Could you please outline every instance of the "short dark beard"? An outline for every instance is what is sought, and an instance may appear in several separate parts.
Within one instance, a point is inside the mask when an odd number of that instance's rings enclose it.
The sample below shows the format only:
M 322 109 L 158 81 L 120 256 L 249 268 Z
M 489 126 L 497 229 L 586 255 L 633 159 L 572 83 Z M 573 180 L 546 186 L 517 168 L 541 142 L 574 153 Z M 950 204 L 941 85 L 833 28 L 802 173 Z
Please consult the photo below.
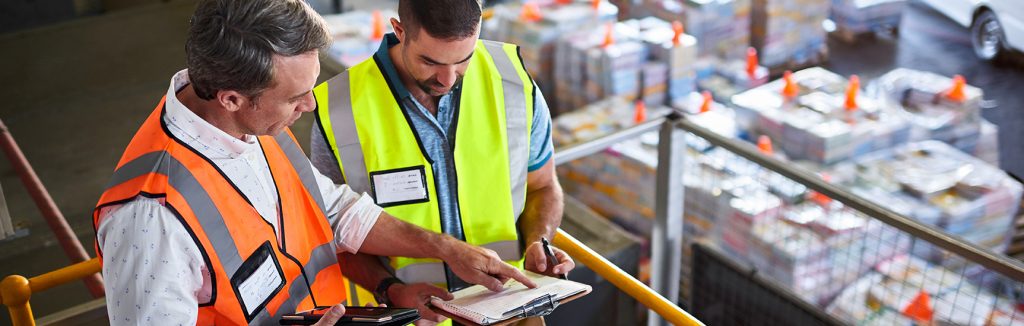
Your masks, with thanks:
M 425 93 L 429 95 L 434 96 L 431 92 L 433 91 L 432 86 L 442 86 L 436 79 L 431 79 L 423 81 L 417 80 L 416 81 L 417 86 Z M 459 75 L 456 81 L 453 85 L 449 90 L 449 92 L 459 86 L 463 82 L 464 75 Z

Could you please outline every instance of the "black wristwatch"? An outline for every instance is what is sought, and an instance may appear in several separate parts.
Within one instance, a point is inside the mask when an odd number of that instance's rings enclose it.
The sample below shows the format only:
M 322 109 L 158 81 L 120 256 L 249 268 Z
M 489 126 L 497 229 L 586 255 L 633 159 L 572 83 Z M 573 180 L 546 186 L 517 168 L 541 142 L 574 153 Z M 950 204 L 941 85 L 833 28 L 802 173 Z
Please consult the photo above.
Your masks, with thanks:
M 386 304 L 390 306 L 392 304 L 390 299 L 387 294 L 387 290 L 394 284 L 406 284 L 396 277 L 392 276 L 384 279 L 379 283 L 373 292 L 374 297 L 378 304 Z

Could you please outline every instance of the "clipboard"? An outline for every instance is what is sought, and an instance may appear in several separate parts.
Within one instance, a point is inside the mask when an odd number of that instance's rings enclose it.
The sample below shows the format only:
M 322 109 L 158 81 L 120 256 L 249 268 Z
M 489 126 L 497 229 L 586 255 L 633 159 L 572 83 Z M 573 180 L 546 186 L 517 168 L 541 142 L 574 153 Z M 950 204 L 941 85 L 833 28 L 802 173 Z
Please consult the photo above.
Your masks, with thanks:
M 550 305 L 550 309 L 547 309 L 547 313 L 515 317 L 491 324 L 488 326 L 505 326 L 516 323 L 524 319 L 539 316 L 544 316 L 550 314 L 557 307 L 569 302 L 573 301 L 590 293 L 593 289 L 587 289 L 587 290 L 559 300 L 554 305 Z M 447 317 L 451 319 L 455 322 L 464 325 L 480 325 L 476 323 L 453 314 L 447 311 L 434 306 L 428 303 L 428 307 L 434 312 Z M 548 308 L 541 305 L 530 305 L 543 309 Z

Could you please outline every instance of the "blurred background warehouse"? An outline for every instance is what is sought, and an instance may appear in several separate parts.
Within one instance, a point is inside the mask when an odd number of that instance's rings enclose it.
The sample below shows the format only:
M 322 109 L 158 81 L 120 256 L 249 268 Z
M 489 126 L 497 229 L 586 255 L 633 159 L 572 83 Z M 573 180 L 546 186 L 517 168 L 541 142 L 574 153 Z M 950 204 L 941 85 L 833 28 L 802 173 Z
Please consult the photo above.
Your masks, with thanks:
M 519 44 L 524 61 L 552 108 L 556 152 L 675 112 L 696 124 L 835 185 L 855 196 L 922 224 L 957 243 L 992 255 L 1005 266 L 996 268 L 939 245 L 903 225 L 836 201 L 705 137 L 687 135 L 680 186 L 685 196 L 668 201 L 682 206 L 683 240 L 678 296 L 668 298 L 708 324 L 881 324 L 1024 325 L 1024 281 L 1005 270 L 1024 270 L 1016 257 L 1024 251 L 1018 227 L 1024 176 L 1024 34 L 1024 3 L 1014 0 L 638 0 L 601 1 L 488 1 L 480 38 Z M 184 67 L 184 39 L 195 1 L 6 0 L 0 4 L 0 117 L 90 256 L 94 256 L 91 211 L 123 149 L 167 87 L 169 77 Z M 658 134 L 653 132 L 619 142 L 604 150 L 557 167 L 568 198 L 564 229 L 642 281 L 650 279 L 651 236 L 655 221 Z M 0 214 L 0 275 L 38 275 L 71 264 L 6 154 L 0 161 L 0 182 L 9 217 Z M 375 52 L 398 1 L 370 0 L 309 0 L 330 24 L 336 41 L 322 58 L 321 82 Z M 584 267 L 573 278 L 596 285 L 588 301 L 565 306 L 547 320 L 550 324 L 640 324 L 647 318 L 647 310 Z M 74 282 L 33 296 L 32 305 L 36 318 L 70 311 L 84 315 L 65 324 L 105 324 L 105 313 L 81 282 Z M 307 146 L 313 116 L 307 114 L 292 127 L 300 143 Z M 6 310 L 0 313 L 0 325 L 10 324 Z

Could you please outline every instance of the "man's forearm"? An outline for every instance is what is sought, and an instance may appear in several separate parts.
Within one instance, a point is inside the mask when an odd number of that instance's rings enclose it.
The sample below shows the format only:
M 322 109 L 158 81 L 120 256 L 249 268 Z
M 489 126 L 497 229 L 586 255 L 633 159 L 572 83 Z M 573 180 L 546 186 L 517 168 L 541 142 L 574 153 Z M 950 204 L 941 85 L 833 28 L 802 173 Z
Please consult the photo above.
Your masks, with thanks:
M 537 285 L 515 268 L 503 262 L 499 256 L 492 250 L 469 245 L 461 241 L 446 235 L 431 232 L 419 227 L 399 220 L 382 211 L 360 248 L 358 252 L 384 256 L 401 256 L 413 258 L 436 258 L 445 261 L 454 273 L 467 282 L 482 285 L 493 291 L 500 291 L 505 280 L 513 278 L 531 288 Z
M 355 254 L 347 253 L 341 253 L 339 257 L 343 274 L 348 278 L 365 289 L 372 291 L 385 279 L 392 276 L 392 275 L 383 264 L 378 256 L 362 253 Z
M 564 203 L 562 190 L 559 183 L 556 181 L 543 188 L 533 190 L 528 193 L 524 213 L 517 224 L 521 233 L 524 237 L 524 243 L 528 245 L 533 242 L 540 241 L 541 237 L 552 239 L 562 220 Z
M 457 245 L 452 241 L 459 241 L 449 236 L 432 232 L 412 224 L 396 219 L 383 211 L 364 241 L 359 251 L 365 253 L 381 256 L 398 256 L 416 258 L 435 258 L 445 260 L 452 256 L 452 250 Z

